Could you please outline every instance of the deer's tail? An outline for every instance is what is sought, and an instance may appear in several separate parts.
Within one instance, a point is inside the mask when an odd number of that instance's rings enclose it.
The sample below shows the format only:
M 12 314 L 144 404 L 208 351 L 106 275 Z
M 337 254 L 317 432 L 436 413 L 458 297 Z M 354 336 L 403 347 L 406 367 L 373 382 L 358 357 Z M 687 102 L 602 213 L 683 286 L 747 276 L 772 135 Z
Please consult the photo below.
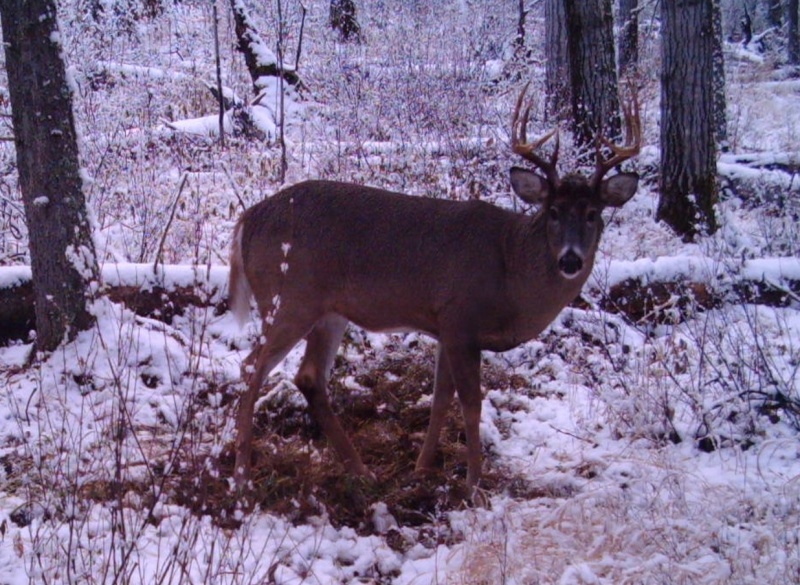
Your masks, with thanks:
M 231 248 L 230 261 L 229 287 L 228 298 L 229 305 L 239 325 L 242 326 L 246 323 L 250 315 L 250 300 L 252 296 L 252 290 L 245 274 L 243 263 L 241 235 L 242 229 L 242 222 L 240 219 L 235 226 Z

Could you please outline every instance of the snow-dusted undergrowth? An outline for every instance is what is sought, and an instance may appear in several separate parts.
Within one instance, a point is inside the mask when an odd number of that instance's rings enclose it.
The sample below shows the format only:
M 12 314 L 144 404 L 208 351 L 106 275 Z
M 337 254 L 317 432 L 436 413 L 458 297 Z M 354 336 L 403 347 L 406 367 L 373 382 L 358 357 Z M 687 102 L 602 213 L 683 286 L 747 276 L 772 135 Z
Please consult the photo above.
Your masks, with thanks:
M 100 299 L 94 305 L 98 326 L 29 367 L 29 344 L 0 348 L 0 375 L 5 389 L 0 404 L 0 583 L 9 583 L 609 583 L 797 583 L 800 575 L 800 451 L 797 443 L 800 353 L 800 321 L 796 298 L 790 307 L 777 308 L 733 302 L 674 324 L 633 323 L 597 310 L 567 309 L 542 337 L 508 353 L 485 356 L 486 365 L 523 384 L 487 385 L 481 431 L 490 470 L 514 479 L 503 491 L 486 494 L 491 506 L 434 514 L 425 526 L 397 526 L 391 509 L 376 501 L 367 525 L 334 527 L 324 513 L 299 523 L 267 511 L 234 515 L 240 526 L 192 513 L 176 491 L 196 489 L 174 479 L 202 468 L 213 474 L 215 460 L 233 440 L 232 411 L 225 389 L 234 386 L 253 336 L 238 331 L 230 315 L 195 308 L 164 325 Z M 328 1 L 309 1 L 299 71 L 307 87 L 288 125 L 289 183 L 308 177 L 341 178 L 423 195 L 464 199 L 477 196 L 512 207 L 507 181 L 509 116 L 521 77 L 543 87 L 541 7 L 529 16 L 530 64 L 510 64 L 509 44 L 516 22 L 514 2 L 405 3 L 399 8 L 375 0 L 359 3 L 365 45 L 340 45 L 326 26 Z M 279 154 L 273 144 L 232 136 L 223 150 L 210 138 L 174 131 L 174 122 L 213 115 L 217 108 L 205 84 L 213 80 L 212 12 L 206 3 L 180 2 L 155 19 L 133 19 L 124 11 L 110 12 L 101 25 L 86 17 L 84 2 L 61 2 L 66 55 L 79 88 L 76 108 L 99 247 L 105 261 L 225 265 L 232 225 L 242 208 L 276 191 Z M 731 61 L 728 70 L 733 152 L 720 162 L 728 196 L 720 205 L 721 232 L 687 245 L 652 220 L 657 199 L 649 175 L 630 204 L 610 216 L 595 273 L 597 282 L 609 283 L 624 260 L 656 277 L 675 268 L 664 257 L 683 259 L 694 271 L 744 270 L 752 258 L 797 257 L 797 179 L 769 162 L 797 161 L 800 100 L 790 84 L 764 83 L 768 67 Z M 25 228 L 12 172 L 3 171 L 0 196 L 0 263 L 26 264 Z M 642 90 L 648 144 L 638 163 L 643 170 L 657 163 L 657 67 L 647 67 Z M 224 83 L 242 98 L 253 98 L 227 16 L 222 21 Z M 275 13 L 269 5 L 252 4 L 253 16 L 270 42 L 275 43 Z M 299 4 L 284 6 L 288 47 L 297 47 L 300 19 Z M 348 360 L 365 359 L 364 343 L 380 353 L 385 337 L 367 336 L 347 348 Z M 290 381 L 300 355 L 296 349 L 275 375 Z M 642 56 L 652 60 L 657 42 L 649 28 L 643 36 Z M 5 169 L 14 158 L 9 143 L 0 143 Z M 754 152 L 772 168 L 753 171 Z M 496 78 L 501 63 L 510 76 Z

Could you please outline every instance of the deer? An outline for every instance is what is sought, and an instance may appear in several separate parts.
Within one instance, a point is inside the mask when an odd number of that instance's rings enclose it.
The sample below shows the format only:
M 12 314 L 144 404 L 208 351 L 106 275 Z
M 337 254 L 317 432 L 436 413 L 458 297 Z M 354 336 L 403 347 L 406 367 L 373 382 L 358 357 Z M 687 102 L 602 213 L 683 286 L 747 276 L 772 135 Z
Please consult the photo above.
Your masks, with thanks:
M 482 451 L 479 430 L 482 402 L 480 369 L 482 351 L 503 352 L 537 337 L 580 292 L 592 270 L 604 224 L 601 211 L 622 206 L 637 192 L 638 174 L 630 172 L 606 173 L 640 152 L 641 130 L 638 101 L 624 104 L 625 142 L 620 145 L 598 136 L 595 169 L 590 178 L 576 172 L 560 177 L 557 168 L 559 148 L 558 128 L 529 143 L 527 133 L 531 103 L 522 111 L 527 84 L 516 101 L 511 127 L 511 150 L 535 168 L 511 166 L 510 185 L 521 200 L 539 209 L 531 215 L 477 200 L 462 201 L 411 196 L 347 182 L 309 180 L 288 187 L 245 210 L 236 223 L 232 240 L 229 283 L 229 305 L 241 326 L 249 318 L 253 296 L 262 320 L 262 336 L 244 362 L 241 370 L 246 386 L 240 397 L 236 425 L 234 481 L 240 488 L 250 482 L 254 408 L 264 379 L 303 338 L 307 345 L 294 381 L 306 400 L 308 411 L 350 475 L 372 477 L 333 410 L 326 391 L 337 351 L 349 322 L 372 332 L 417 331 L 437 341 L 434 382 L 428 429 L 414 468 L 419 475 L 434 470 L 438 444 L 445 417 L 454 396 L 459 400 L 466 440 L 466 488 L 477 490 L 482 471 Z M 550 157 L 541 150 L 555 136 Z

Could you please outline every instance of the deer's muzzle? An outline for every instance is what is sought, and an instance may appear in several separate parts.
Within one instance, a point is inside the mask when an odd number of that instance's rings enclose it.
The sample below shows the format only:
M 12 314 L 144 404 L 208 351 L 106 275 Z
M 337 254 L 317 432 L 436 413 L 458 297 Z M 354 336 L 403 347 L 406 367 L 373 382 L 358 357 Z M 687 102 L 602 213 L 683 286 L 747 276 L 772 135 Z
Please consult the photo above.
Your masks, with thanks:
M 572 249 L 569 249 L 561 255 L 558 261 L 558 265 L 561 272 L 566 278 L 574 278 L 582 270 L 584 262 L 582 257 Z

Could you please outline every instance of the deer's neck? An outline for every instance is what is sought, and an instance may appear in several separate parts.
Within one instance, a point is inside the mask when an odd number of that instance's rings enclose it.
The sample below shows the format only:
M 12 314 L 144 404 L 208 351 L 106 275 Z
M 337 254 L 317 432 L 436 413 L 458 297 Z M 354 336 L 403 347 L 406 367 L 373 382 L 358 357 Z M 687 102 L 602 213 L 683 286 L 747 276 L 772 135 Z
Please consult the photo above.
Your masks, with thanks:
M 507 253 L 510 292 L 515 302 L 518 312 L 516 337 L 531 339 L 537 335 L 557 316 L 560 311 L 577 297 L 591 272 L 594 261 L 594 249 L 588 250 L 583 270 L 574 278 L 566 278 L 559 269 L 557 256 L 550 248 L 547 241 L 547 220 L 540 214 L 533 217 L 522 218 L 511 232 Z

